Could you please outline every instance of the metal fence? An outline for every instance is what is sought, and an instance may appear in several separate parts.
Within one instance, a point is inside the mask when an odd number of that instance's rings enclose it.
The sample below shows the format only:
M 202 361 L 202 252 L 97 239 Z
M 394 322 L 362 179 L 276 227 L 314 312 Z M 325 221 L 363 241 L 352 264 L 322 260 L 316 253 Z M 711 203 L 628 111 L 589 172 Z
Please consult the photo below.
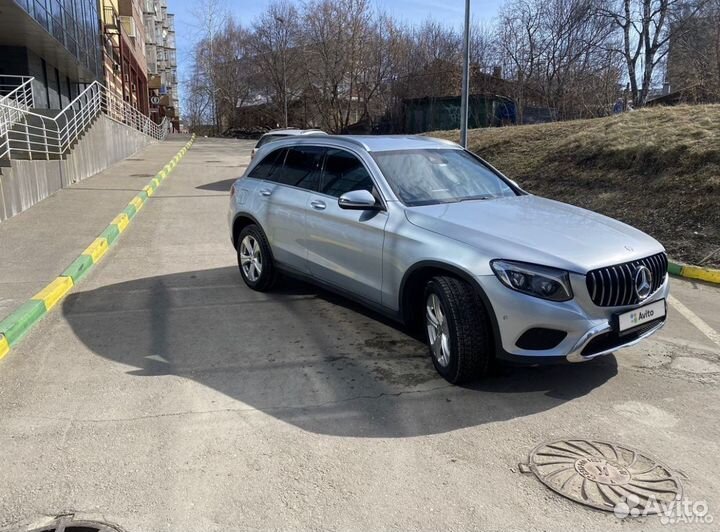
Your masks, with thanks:
M 157 140 L 164 140 L 171 128 L 170 121 L 165 118 L 159 125 L 98 82 L 93 82 L 69 104 L 55 116 L 47 116 L 33 111 L 32 78 L 3 76 L 0 82 L 0 106 L 0 158 L 14 158 L 46 160 L 60 158 L 69 151 L 98 115 L 103 114 L 114 121 L 124 124 Z

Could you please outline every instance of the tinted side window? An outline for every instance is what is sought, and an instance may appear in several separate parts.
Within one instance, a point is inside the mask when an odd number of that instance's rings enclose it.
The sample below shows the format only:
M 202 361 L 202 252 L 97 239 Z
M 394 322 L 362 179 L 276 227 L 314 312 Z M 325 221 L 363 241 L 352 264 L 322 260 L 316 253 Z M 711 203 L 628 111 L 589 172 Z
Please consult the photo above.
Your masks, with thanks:
M 320 168 L 325 150 L 326 148 L 310 146 L 303 146 L 301 147 L 288 148 L 283 167 L 274 173 L 272 177 L 272 181 L 282 184 L 290 185 L 311 190 L 317 190 L 320 173 Z
M 278 149 L 265 156 L 251 171 L 247 176 L 250 177 L 260 179 L 267 179 L 272 174 L 276 167 L 282 164 L 283 158 L 282 156 L 286 150 L 284 149 Z
M 373 181 L 369 174 L 359 159 L 347 151 L 335 149 L 329 149 L 326 159 L 323 175 L 321 192 L 333 196 L 338 197 L 347 192 L 355 190 L 366 190 L 373 193 Z

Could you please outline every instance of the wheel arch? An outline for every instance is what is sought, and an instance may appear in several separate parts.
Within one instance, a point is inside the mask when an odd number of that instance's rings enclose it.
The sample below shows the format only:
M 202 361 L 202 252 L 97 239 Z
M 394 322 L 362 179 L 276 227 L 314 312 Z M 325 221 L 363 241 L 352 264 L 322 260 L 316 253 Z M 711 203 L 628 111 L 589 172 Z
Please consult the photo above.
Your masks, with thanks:
M 233 246 L 237 248 L 237 240 L 240 233 L 246 226 L 253 224 L 257 225 L 262 232 L 262 228 L 255 217 L 248 213 L 244 212 L 240 212 L 235 215 L 233 222 L 232 234 L 232 238 Z
M 418 309 L 422 312 L 423 305 L 417 303 L 422 303 L 425 284 L 433 277 L 440 275 L 450 275 L 458 278 L 468 283 L 484 306 L 491 323 L 494 347 L 500 345 L 499 327 L 494 309 L 484 290 L 477 281 L 470 273 L 455 265 L 439 261 L 428 260 L 416 263 L 407 270 L 401 282 L 399 300 L 400 316 L 405 323 L 410 326 L 414 325 L 418 317 Z

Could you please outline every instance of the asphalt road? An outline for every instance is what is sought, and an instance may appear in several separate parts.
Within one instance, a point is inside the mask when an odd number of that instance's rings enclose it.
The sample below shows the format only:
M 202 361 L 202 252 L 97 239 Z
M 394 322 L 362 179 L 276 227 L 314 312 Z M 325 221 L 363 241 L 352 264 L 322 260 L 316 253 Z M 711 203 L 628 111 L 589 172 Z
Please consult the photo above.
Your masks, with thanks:
M 667 529 L 656 516 L 625 521 L 561 498 L 518 467 L 541 441 L 564 437 L 608 440 L 641 449 L 676 470 L 690 499 L 707 501 L 709 512 L 720 520 L 720 347 L 711 336 L 720 329 L 720 289 L 673 279 L 673 293 L 686 314 L 671 306 L 668 326 L 652 340 L 588 364 L 538 368 L 504 368 L 498 376 L 469 387 L 452 387 L 437 376 L 422 344 L 404 330 L 351 303 L 305 284 L 285 280 L 273 293 L 259 294 L 246 289 L 239 276 L 225 221 L 229 186 L 249 159 L 250 142 L 200 139 L 97 268 L 0 365 L 0 529 L 24 530 L 55 515 L 69 513 L 119 524 L 125 531 L 198 531 L 272 529 L 313 530 L 632 530 Z

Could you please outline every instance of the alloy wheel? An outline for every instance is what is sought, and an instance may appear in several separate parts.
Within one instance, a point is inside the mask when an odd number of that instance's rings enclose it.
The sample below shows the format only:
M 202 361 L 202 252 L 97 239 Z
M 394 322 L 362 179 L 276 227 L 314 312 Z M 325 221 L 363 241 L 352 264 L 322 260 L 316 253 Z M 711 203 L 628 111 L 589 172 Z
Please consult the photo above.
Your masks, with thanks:
M 440 366 L 447 367 L 450 361 L 450 337 L 447 319 L 440 300 L 436 294 L 433 293 L 428 296 L 426 303 L 426 325 L 428 334 L 428 338 L 433 355 Z
M 250 282 L 256 282 L 262 274 L 262 258 L 260 246 L 256 239 L 250 235 L 246 235 L 243 239 L 240 246 L 240 262 L 243 273 Z

